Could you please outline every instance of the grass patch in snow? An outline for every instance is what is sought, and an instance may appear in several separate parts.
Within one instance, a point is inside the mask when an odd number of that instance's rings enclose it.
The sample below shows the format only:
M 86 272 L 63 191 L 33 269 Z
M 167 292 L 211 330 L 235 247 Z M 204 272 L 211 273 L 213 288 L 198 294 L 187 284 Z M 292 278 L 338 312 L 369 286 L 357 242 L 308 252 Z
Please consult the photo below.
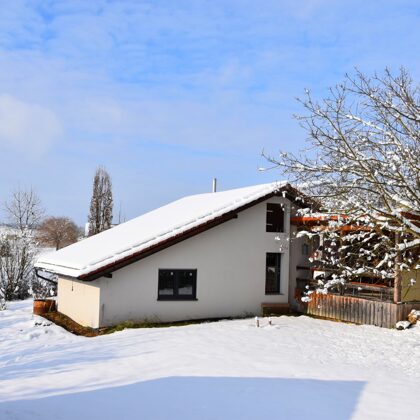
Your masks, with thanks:
M 244 314 L 246 315 L 235 317 L 207 318 L 186 320 L 170 322 L 161 322 L 157 321 L 145 320 L 141 322 L 125 321 L 114 326 L 106 327 L 100 329 L 100 334 L 109 334 L 127 329 L 148 328 L 158 328 L 179 327 L 198 324 L 209 323 L 224 321 L 252 318 L 255 315 L 249 314 Z
M 59 312 L 50 312 L 42 315 L 43 317 L 59 326 L 76 335 L 88 337 L 92 337 L 109 334 L 127 329 L 152 328 L 159 328 L 178 327 L 206 323 L 216 322 L 226 320 L 243 319 L 248 318 L 253 315 L 248 314 L 237 317 L 212 318 L 188 320 L 169 322 L 161 322 L 146 320 L 140 322 L 136 322 L 128 320 L 120 323 L 114 326 L 106 327 L 95 329 L 89 327 L 85 327 L 79 324 L 67 316 Z
M 220 321 L 222 319 L 202 319 L 200 320 L 191 320 L 172 322 L 168 322 L 164 323 L 162 322 L 154 322 L 146 320 L 142 322 L 125 321 L 114 326 L 102 328 L 101 331 L 102 334 L 110 334 L 118 331 L 122 331 L 126 329 L 145 328 L 158 328 L 186 326 L 188 325 L 204 323 Z
M 94 337 L 100 335 L 102 331 L 88 327 L 85 327 L 79 324 L 67 316 L 59 312 L 49 312 L 42 315 L 42 317 L 52 322 L 70 332 L 76 335 L 88 337 Z

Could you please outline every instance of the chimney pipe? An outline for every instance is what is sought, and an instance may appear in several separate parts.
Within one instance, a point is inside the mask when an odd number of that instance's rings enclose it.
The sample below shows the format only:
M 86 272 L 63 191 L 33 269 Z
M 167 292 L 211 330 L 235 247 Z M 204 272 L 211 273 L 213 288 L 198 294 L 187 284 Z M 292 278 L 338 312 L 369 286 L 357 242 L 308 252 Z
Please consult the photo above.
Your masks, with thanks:
M 215 193 L 217 189 L 217 178 L 213 178 L 212 187 L 212 192 Z

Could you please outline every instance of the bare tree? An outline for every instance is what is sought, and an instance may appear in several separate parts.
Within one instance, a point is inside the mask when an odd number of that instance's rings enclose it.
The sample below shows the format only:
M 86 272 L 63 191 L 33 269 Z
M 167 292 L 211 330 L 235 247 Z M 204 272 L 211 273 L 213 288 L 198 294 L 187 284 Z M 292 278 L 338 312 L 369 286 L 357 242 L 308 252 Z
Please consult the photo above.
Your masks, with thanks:
M 42 217 L 43 211 L 40 201 L 36 193 L 33 189 L 25 190 L 18 189 L 12 193 L 11 199 L 5 203 L 5 208 L 11 228 L 0 236 L 0 299 L 8 300 L 15 299 L 22 299 L 28 297 L 32 290 L 32 284 L 34 280 L 33 263 L 38 251 L 36 241 L 34 235 L 34 230 L 38 224 Z
M 352 235 L 368 242 L 370 247 L 369 256 L 373 270 L 396 270 L 396 300 L 398 300 L 398 273 L 400 268 L 412 268 L 418 264 L 418 251 L 420 244 L 420 90 L 412 80 L 406 70 L 402 69 L 396 76 L 386 69 L 383 75 L 366 76 L 357 70 L 355 76 L 347 75 L 344 82 L 331 89 L 328 97 L 320 102 L 314 100 L 310 92 L 306 90 L 306 98 L 301 101 L 308 114 L 296 117 L 309 135 L 310 147 L 298 155 L 282 152 L 278 158 L 267 157 L 269 161 L 285 173 L 308 195 L 320 201 L 326 212 L 344 215 L 341 222 L 348 225 L 362 225 L 370 229 L 347 234 L 346 241 L 352 241 Z M 343 279 L 356 272 L 351 265 L 346 265 L 347 269 L 340 272 Z M 366 247 L 359 247 L 358 257 L 366 257 Z M 364 268 L 369 269 L 368 264 L 363 264 Z
M 56 250 L 71 244 L 77 242 L 79 234 L 79 229 L 75 223 L 70 219 L 66 217 L 47 217 L 39 226 L 37 232 L 37 237 L 41 245 L 56 247 Z
M 113 201 L 112 190 L 112 185 L 110 177 L 107 171 L 104 168 L 100 167 L 96 170 L 93 183 L 93 189 L 90 207 L 90 212 L 88 217 L 89 229 L 89 234 L 90 236 L 101 232 L 110 228 L 112 224 Z
M 5 202 L 4 206 L 10 223 L 11 223 L 22 232 L 25 230 L 33 230 L 42 219 L 44 212 L 41 202 L 36 192 L 33 188 L 27 190 L 17 189 L 12 192 L 12 196 L 10 200 Z

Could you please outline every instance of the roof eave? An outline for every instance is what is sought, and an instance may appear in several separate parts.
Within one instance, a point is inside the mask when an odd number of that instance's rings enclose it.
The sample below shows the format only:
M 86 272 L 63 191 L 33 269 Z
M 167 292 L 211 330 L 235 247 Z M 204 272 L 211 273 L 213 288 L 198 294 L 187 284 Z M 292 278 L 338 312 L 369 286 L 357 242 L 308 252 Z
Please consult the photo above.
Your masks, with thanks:
M 176 244 L 222 224 L 230 220 L 237 218 L 238 213 L 247 209 L 276 195 L 279 195 L 279 192 L 271 192 L 255 200 L 215 218 L 178 234 L 159 243 L 146 248 L 120 260 L 109 264 L 87 274 L 79 276 L 78 279 L 86 281 L 93 281 L 103 276 L 133 263 Z
M 178 234 L 161 242 L 148 247 L 123 258 L 117 261 L 114 261 L 96 269 L 71 278 L 84 281 L 93 281 L 99 278 L 110 274 L 113 272 L 165 249 L 228 221 L 237 218 L 238 213 L 264 201 L 274 196 L 282 196 L 294 202 L 297 206 L 304 207 L 303 201 L 295 200 L 299 197 L 306 199 L 301 193 L 289 184 L 281 186 L 278 190 L 269 193 L 237 208 L 206 222 Z M 67 275 L 65 277 L 72 277 Z

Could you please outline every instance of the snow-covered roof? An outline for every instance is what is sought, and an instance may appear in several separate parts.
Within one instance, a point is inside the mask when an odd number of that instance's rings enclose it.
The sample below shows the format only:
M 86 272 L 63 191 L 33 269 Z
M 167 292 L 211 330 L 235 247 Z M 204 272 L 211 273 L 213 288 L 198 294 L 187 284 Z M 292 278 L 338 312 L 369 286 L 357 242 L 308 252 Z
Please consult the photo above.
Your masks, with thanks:
M 61 275 L 77 278 L 84 278 L 99 271 L 105 267 L 109 267 L 162 243 L 209 222 L 239 208 L 278 191 L 287 185 L 286 181 L 271 183 L 213 193 L 208 193 L 188 196 L 156 209 L 101 233 L 47 255 L 43 255 L 37 260 L 35 267 Z
M 20 232 L 19 231 L 19 230 L 15 228 L 8 225 L 0 225 L 0 235 L 14 235 Z

